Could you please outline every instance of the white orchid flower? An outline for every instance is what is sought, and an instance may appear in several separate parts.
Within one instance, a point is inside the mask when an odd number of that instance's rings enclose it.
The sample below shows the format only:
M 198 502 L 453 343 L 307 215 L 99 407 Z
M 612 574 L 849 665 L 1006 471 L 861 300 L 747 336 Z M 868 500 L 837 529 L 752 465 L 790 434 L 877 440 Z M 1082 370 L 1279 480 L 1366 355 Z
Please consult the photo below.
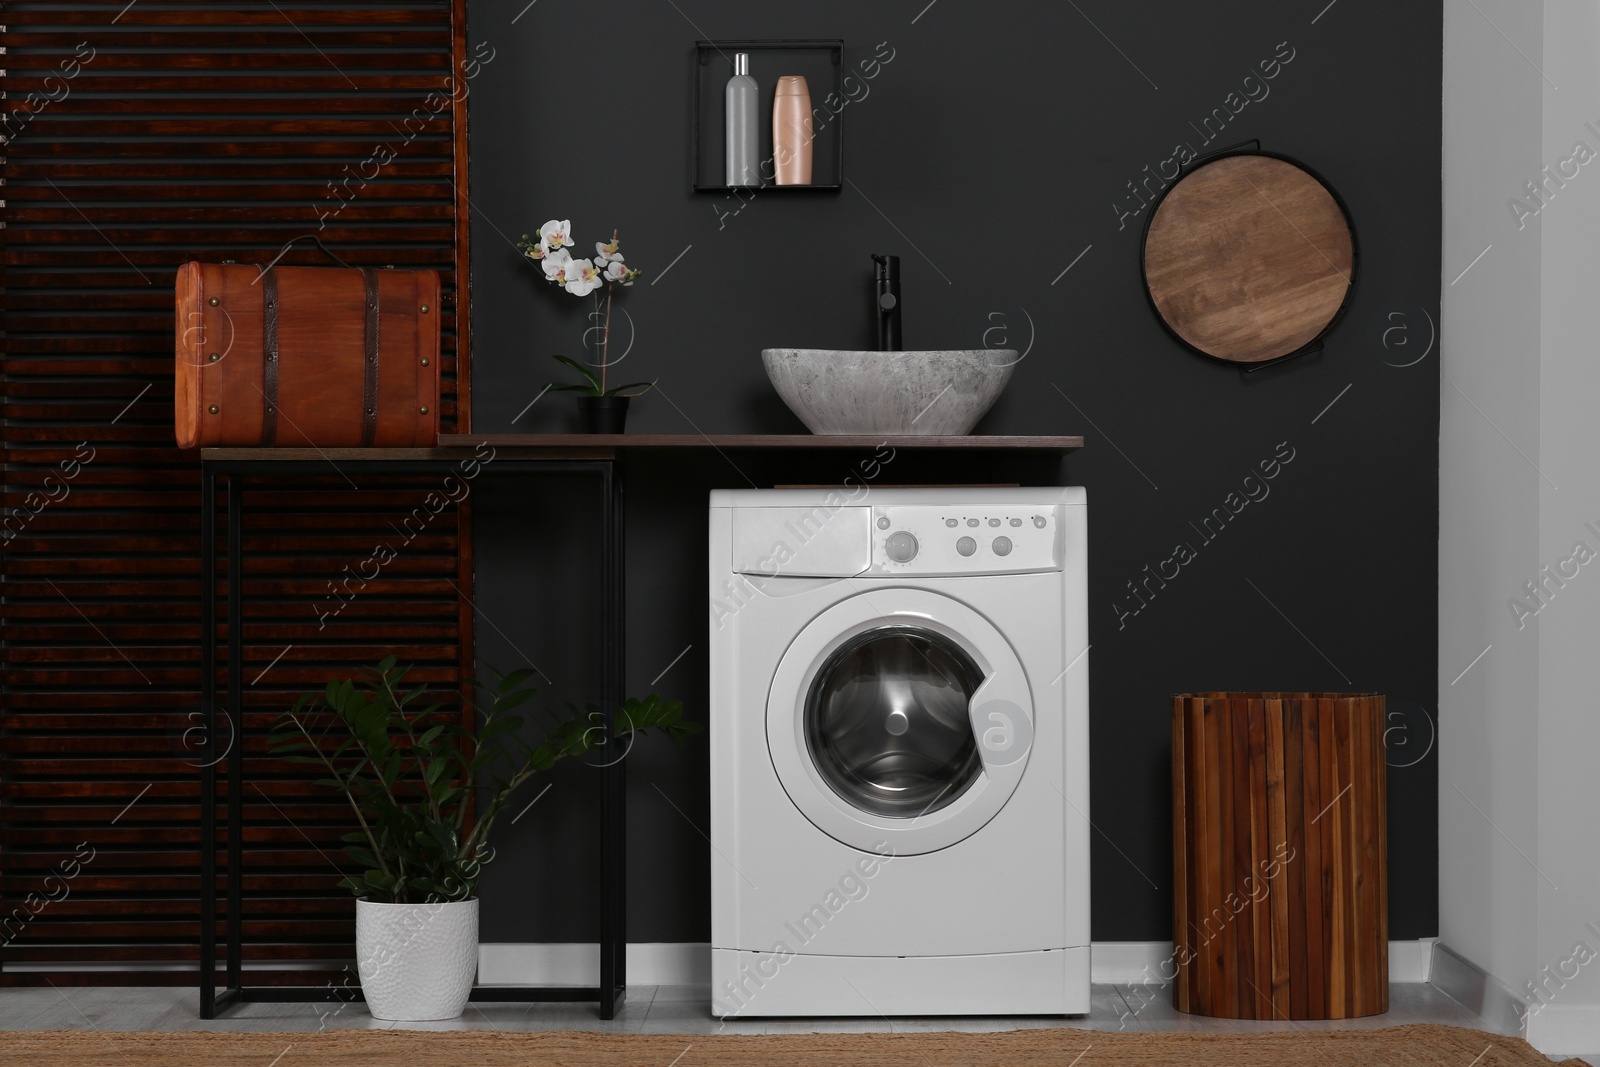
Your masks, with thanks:
M 630 271 L 622 261 L 622 257 L 619 256 L 607 263 L 605 270 L 605 278 L 607 282 L 628 286 L 633 284 L 633 278 L 637 272 Z
M 557 220 L 553 219 L 546 222 L 539 230 L 540 242 L 540 248 L 547 252 L 561 249 L 572 244 L 570 220 Z
M 578 296 L 586 296 L 603 284 L 601 269 L 589 259 L 574 259 L 566 266 L 564 286 L 569 293 Z
M 568 276 L 568 269 L 573 260 L 571 254 L 564 249 L 559 249 L 548 253 L 541 262 L 547 280 L 560 284 L 565 284 Z
M 622 262 L 624 257 L 619 253 L 620 242 L 615 238 L 609 242 L 596 242 L 597 258 L 603 263 Z

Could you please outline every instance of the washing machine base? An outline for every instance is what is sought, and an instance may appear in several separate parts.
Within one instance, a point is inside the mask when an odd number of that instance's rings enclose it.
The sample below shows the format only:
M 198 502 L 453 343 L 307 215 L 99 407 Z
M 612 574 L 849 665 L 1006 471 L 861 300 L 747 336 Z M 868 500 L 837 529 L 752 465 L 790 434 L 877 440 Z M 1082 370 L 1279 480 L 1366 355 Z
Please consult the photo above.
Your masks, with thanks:
M 719 1017 L 805 1016 L 873 1016 L 1087 1014 L 1090 1007 L 1090 948 L 1084 947 L 986 955 L 904 957 L 833 956 L 794 954 L 782 958 L 771 952 L 712 949 L 712 1015 Z

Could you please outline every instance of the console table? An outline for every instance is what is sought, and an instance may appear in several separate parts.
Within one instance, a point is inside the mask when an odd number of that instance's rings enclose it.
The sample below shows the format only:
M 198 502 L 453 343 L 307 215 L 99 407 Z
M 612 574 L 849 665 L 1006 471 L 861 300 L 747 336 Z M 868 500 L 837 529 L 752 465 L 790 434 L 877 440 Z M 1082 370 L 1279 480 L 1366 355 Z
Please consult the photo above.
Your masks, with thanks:
M 245 986 L 242 979 L 243 745 L 234 743 L 218 754 L 218 710 L 231 718 L 240 712 L 242 691 L 243 497 L 251 476 L 324 474 L 344 463 L 375 474 L 435 473 L 475 460 L 496 474 L 585 472 L 598 475 L 603 536 L 600 598 L 602 618 L 602 704 L 608 731 L 614 710 L 625 698 L 624 514 L 619 459 L 628 452 L 676 449 L 755 450 L 832 450 L 873 448 L 886 442 L 897 449 L 1067 454 L 1084 445 L 1078 436 L 906 437 L 794 435 L 617 434 L 601 435 L 444 434 L 435 448 L 209 448 L 201 450 L 202 696 L 206 729 L 201 778 L 200 1016 L 207 1020 L 236 1003 L 255 1001 L 294 1002 L 357 998 L 360 990 L 305 986 Z M 471 992 L 473 1001 L 595 1001 L 602 1019 L 614 1018 L 625 998 L 625 774 L 623 760 L 602 766 L 600 983 L 598 987 L 478 986 Z M 224 709 L 217 704 L 216 505 L 219 478 L 227 478 L 228 663 Z M 216 870 L 218 764 L 225 762 L 228 787 L 224 816 L 227 830 L 225 986 L 217 989 Z

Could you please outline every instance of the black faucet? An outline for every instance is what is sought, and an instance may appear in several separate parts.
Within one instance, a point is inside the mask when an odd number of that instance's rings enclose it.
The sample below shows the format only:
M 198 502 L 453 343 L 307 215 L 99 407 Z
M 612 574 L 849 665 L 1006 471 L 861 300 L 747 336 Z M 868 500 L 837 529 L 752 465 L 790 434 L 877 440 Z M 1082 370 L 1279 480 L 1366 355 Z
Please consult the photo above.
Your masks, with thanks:
M 900 351 L 902 347 L 901 325 L 900 268 L 899 256 L 872 254 L 876 266 L 874 287 L 877 351 Z

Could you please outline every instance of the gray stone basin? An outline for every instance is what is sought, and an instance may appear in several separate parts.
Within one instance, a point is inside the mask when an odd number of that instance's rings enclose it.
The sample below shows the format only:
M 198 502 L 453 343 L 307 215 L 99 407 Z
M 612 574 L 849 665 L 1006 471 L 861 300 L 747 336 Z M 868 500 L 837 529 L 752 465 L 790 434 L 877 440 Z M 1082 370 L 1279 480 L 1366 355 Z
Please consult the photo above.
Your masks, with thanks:
M 1001 394 L 1019 357 L 1014 349 L 886 352 L 772 348 L 762 351 L 765 370 L 781 398 L 813 433 L 831 435 L 967 435 Z

